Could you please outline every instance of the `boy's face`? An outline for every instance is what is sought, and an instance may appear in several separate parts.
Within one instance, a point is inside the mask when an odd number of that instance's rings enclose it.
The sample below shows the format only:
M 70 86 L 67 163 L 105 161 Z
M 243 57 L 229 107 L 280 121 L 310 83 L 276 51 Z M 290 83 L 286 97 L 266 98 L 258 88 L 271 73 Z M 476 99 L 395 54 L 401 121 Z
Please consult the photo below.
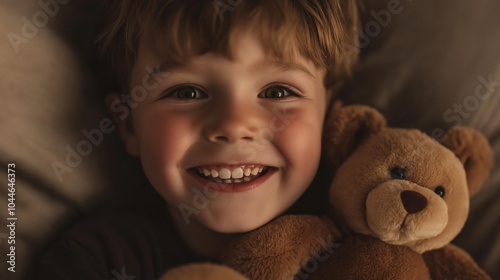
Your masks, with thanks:
M 186 223 L 196 221 L 217 232 L 234 233 L 252 230 L 268 222 L 287 209 L 303 194 L 315 175 L 320 159 L 321 135 L 327 100 L 324 82 L 325 71 L 314 66 L 312 62 L 300 56 L 292 64 L 275 59 L 268 55 L 260 41 L 249 33 L 241 35 L 233 46 L 234 60 L 218 54 L 208 53 L 194 58 L 182 66 L 163 70 L 161 74 L 150 77 L 149 85 L 159 82 L 156 86 L 147 86 L 147 98 L 131 109 L 131 117 L 121 123 L 120 128 L 129 153 L 140 157 L 145 172 L 152 185 L 168 203 L 173 211 L 178 211 Z M 133 68 L 131 78 L 131 88 L 143 86 L 149 67 L 154 68 L 162 62 L 149 43 L 145 42 L 140 47 L 137 60 Z

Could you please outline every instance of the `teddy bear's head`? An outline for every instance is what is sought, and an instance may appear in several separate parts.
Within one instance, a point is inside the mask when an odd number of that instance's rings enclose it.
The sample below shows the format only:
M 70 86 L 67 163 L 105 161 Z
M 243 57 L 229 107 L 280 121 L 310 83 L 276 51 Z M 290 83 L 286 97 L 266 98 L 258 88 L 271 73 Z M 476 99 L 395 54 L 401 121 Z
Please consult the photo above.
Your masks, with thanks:
M 469 128 L 459 127 L 450 129 L 440 142 L 417 130 L 388 128 L 382 115 L 372 108 L 361 106 L 346 106 L 328 120 L 325 145 L 329 158 L 337 170 L 330 189 L 330 200 L 336 220 L 354 232 L 373 236 L 390 244 L 407 246 L 420 253 L 441 247 L 449 243 L 462 229 L 468 214 L 470 196 L 474 194 L 488 176 L 492 163 L 492 153 L 487 141 L 481 134 Z

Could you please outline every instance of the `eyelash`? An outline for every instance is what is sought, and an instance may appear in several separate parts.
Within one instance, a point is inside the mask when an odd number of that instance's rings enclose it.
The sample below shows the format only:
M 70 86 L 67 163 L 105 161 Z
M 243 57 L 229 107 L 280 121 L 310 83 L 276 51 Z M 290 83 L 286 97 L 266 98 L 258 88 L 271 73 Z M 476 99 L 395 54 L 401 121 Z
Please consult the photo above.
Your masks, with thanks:
M 299 98 L 303 96 L 294 90 L 287 86 L 282 85 L 278 85 L 274 84 L 276 85 L 271 85 L 266 88 L 260 92 L 258 96 L 260 97 L 260 95 L 265 93 L 268 90 L 274 88 L 278 88 L 285 91 L 289 92 L 290 95 L 280 98 L 268 98 L 271 99 L 278 99 L 282 100 L 287 99 L 294 97 L 298 97 Z
M 159 98 L 162 99 L 169 98 L 173 98 L 177 100 L 186 100 L 203 99 L 208 98 L 208 95 L 202 90 L 194 86 L 189 85 L 186 85 L 178 87 L 167 91 Z M 203 95 L 206 97 L 198 98 L 188 98 L 184 97 L 174 96 L 173 95 L 177 93 L 178 95 L 178 92 L 184 89 L 194 89 L 196 96 Z
M 208 98 L 208 95 L 202 90 L 195 86 L 185 85 L 167 91 L 158 99 L 173 98 L 180 100 L 190 100 L 203 99 Z M 266 99 L 274 99 L 281 100 L 288 99 L 293 97 L 297 97 L 299 98 L 303 96 L 294 90 L 289 87 L 282 85 L 271 85 L 259 92 L 258 97 Z M 281 90 L 288 91 L 289 95 L 282 97 L 262 97 L 261 95 L 265 94 L 267 90 L 271 89 L 273 88 L 277 88 Z M 175 96 L 172 95 L 178 94 L 180 90 L 184 89 L 194 89 L 194 94 L 199 97 L 200 95 L 204 95 L 204 97 L 198 98 L 190 98 Z

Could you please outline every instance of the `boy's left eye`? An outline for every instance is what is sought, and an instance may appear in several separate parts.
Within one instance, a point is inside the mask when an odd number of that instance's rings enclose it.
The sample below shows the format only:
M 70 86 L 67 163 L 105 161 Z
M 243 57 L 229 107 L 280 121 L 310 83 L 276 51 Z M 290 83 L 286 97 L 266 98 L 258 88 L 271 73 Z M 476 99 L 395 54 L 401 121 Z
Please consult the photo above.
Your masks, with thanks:
M 286 87 L 282 86 L 276 86 L 276 85 L 267 88 L 258 95 L 258 97 L 263 98 L 270 98 L 277 99 L 284 98 L 292 96 L 300 96 L 292 90 Z
M 174 89 L 168 92 L 161 97 L 161 99 L 168 98 L 174 98 L 180 100 L 186 100 L 203 99 L 208 98 L 207 94 L 197 88 L 193 86 L 183 86 Z

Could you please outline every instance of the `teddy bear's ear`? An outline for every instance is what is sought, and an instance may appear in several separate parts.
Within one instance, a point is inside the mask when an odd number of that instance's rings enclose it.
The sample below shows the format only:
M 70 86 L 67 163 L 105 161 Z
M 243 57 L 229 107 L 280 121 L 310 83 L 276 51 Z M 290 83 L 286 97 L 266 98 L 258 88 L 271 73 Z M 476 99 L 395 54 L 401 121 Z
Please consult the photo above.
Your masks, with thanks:
M 462 163 L 466 172 L 468 186 L 470 196 L 474 195 L 480 188 L 483 183 L 488 177 L 493 164 L 493 152 L 486 138 L 479 132 L 471 128 L 457 126 L 449 130 L 444 137 L 443 145 L 452 151 Z
M 338 166 L 347 158 L 360 142 L 371 134 L 376 134 L 386 127 L 386 119 L 376 110 L 368 106 L 352 105 L 343 107 L 336 111 L 331 111 L 325 123 L 323 145 L 324 151 L 328 161 L 334 166 Z

